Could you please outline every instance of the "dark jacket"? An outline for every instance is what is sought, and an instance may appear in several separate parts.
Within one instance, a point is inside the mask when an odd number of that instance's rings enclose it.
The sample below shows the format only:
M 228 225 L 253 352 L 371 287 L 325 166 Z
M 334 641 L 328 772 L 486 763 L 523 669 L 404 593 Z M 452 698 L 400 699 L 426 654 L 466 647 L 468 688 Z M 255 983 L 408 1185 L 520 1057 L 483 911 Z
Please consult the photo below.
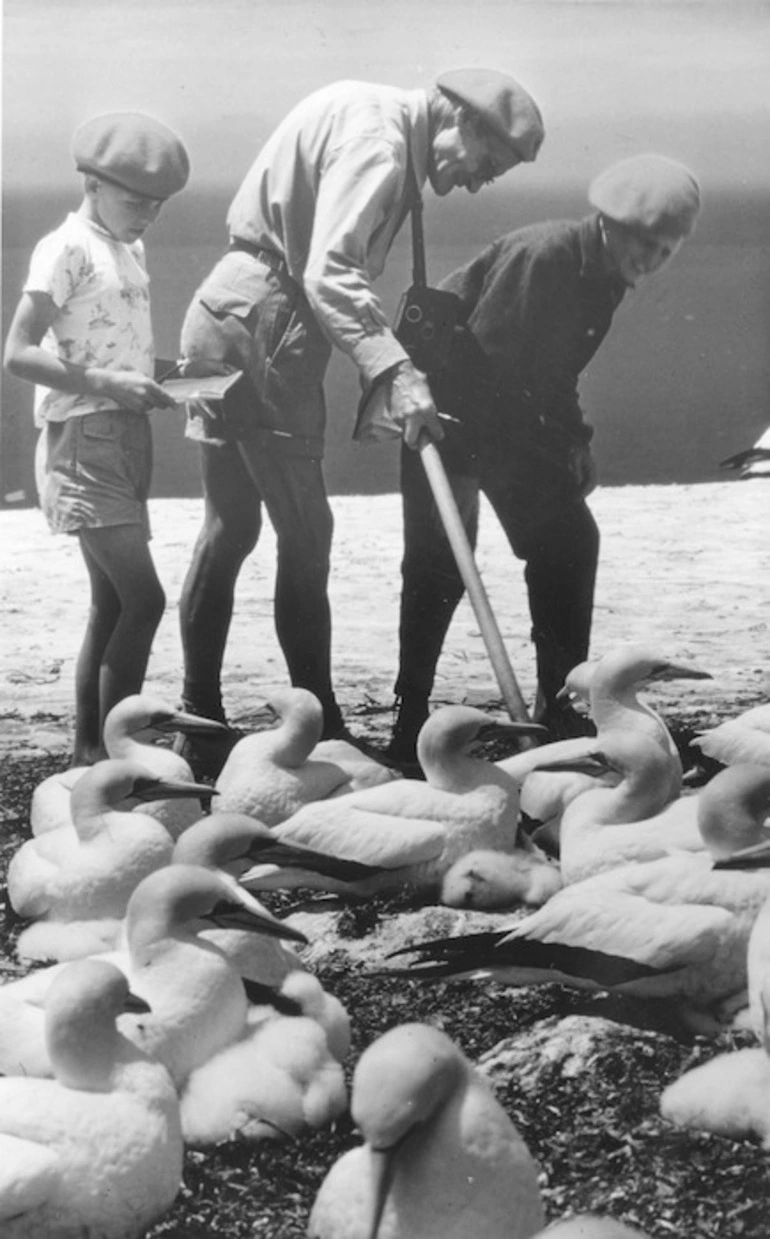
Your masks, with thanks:
M 626 288 L 620 278 L 604 271 L 598 215 L 578 221 L 551 221 L 522 228 L 499 238 L 468 264 L 452 273 L 440 286 L 459 296 L 466 328 L 459 331 L 448 369 L 432 381 L 439 409 L 456 416 L 498 447 L 543 435 L 565 444 L 589 441 L 593 430 L 584 422 L 578 399 L 578 378 L 605 337 Z

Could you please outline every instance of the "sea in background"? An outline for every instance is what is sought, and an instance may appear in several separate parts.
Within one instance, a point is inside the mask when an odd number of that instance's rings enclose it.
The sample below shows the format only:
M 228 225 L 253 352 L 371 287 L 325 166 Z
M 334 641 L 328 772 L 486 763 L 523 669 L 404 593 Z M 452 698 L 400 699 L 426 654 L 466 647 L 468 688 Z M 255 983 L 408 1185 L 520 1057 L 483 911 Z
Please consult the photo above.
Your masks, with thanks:
M 708 193 L 698 230 L 668 267 L 625 297 L 609 335 L 581 380 L 581 399 L 586 417 L 596 428 L 594 446 L 603 485 L 706 482 L 726 477 L 718 461 L 755 441 L 770 418 L 770 249 L 767 245 L 770 193 L 738 188 Z M 187 193 L 172 201 L 146 237 L 158 356 L 177 356 L 180 324 L 191 295 L 226 245 L 225 215 L 239 177 L 226 187 Z M 472 199 L 459 192 L 440 202 L 428 194 L 425 215 L 429 280 L 433 283 L 473 256 L 491 239 L 513 228 L 545 218 L 577 218 L 587 212 L 583 186 L 547 194 L 516 190 L 513 177 Z M 327 376 L 328 431 L 325 470 L 331 494 L 376 494 L 398 489 L 398 453 L 395 445 L 358 445 L 350 440 L 359 390 L 356 371 L 348 359 L 335 354 Z M 3 196 L 3 336 L 7 329 L 35 242 L 78 206 L 77 184 L 71 190 L 8 190 Z M 35 502 L 32 464 L 35 438 L 29 386 L 4 375 L 0 440 L 0 506 L 27 506 Z M 170 498 L 199 495 L 197 448 L 184 440 L 182 415 L 154 413 L 155 453 L 154 495 Z M 377 288 L 391 316 L 411 278 L 409 228 L 402 229 Z

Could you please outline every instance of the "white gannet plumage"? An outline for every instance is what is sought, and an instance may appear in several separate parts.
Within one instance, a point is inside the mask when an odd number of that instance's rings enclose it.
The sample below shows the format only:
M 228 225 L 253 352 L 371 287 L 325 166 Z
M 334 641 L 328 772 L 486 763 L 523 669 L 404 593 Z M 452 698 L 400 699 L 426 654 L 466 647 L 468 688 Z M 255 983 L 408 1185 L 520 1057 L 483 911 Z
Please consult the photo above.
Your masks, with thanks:
M 723 1135 L 731 1138 L 758 1137 L 766 1150 L 770 1151 L 770 898 L 763 905 L 754 923 L 749 939 L 747 954 L 747 970 L 750 1025 L 761 1045 L 720 1054 L 687 1072 L 667 1086 L 661 1097 L 661 1114 L 676 1125 Z
M 280 717 L 278 726 L 246 736 L 234 745 L 216 781 L 218 811 L 246 813 L 269 826 L 277 825 L 307 803 L 326 798 L 350 786 L 350 774 L 335 760 L 317 759 L 313 752 L 322 737 L 323 713 L 319 700 L 307 690 L 295 687 L 277 690 L 270 694 L 268 706 Z
M 535 912 L 507 930 L 414 945 L 409 952 L 420 957 L 411 970 L 429 976 L 484 977 L 512 985 L 539 984 L 562 979 L 566 984 L 616 990 L 646 998 L 668 997 L 684 1009 L 710 1013 L 720 1006 L 732 1006 L 742 995 L 747 983 L 747 947 L 752 927 L 770 891 L 770 872 L 718 868 L 706 850 L 619 867 L 566 887 Z M 698 799 L 705 837 L 715 830 L 710 816 L 720 817 L 723 833 L 730 823 L 722 817 L 726 801 L 741 800 L 737 816 L 739 834 L 743 833 L 745 806 L 753 803 L 757 830 L 770 797 L 770 772 L 758 767 L 735 767 L 706 784 Z
M 215 1055 L 189 1075 L 180 1097 L 183 1130 L 186 1142 L 198 1146 L 235 1138 L 252 1141 L 294 1138 L 332 1122 L 347 1109 L 347 1091 L 341 1064 L 350 1045 L 350 1021 L 342 1004 L 324 991 L 319 981 L 308 973 L 296 972 L 286 977 L 275 999 L 250 1007 L 244 1036 Z
M 321 1186 L 310 1214 L 308 1239 L 469 1239 L 528 1239 L 543 1227 L 545 1219 L 538 1183 L 538 1169 L 519 1133 L 481 1076 L 447 1036 L 435 1028 L 415 1023 L 396 1026 L 372 1043 L 363 1053 L 354 1072 L 351 1111 L 365 1143 L 345 1153 L 332 1167 Z
M 573 692 L 588 696 L 591 716 L 600 738 L 608 731 L 629 733 L 648 737 L 660 745 L 669 762 L 669 779 L 659 778 L 646 810 L 647 815 L 659 811 L 681 792 L 682 768 L 677 748 L 661 715 L 636 694 L 647 685 L 678 679 L 711 679 L 710 674 L 693 665 L 670 659 L 655 647 L 639 644 L 627 644 L 609 652 L 596 661 L 580 664 L 569 673 L 562 693 L 568 696 Z M 548 826 L 555 838 L 562 811 L 586 786 L 585 780 L 578 772 L 557 776 L 539 772 L 542 761 L 578 755 L 591 747 L 591 739 L 587 737 L 563 741 L 503 760 L 502 767 L 520 779 L 531 771 L 522 788 L 521 810 L 530 818 Z M 609 772 L 604 780 L 609 785 L 616 781 Z
M 169 863 L 174 842 L 163 824 L 148 814 L 121 811 L 115 807 L 127 798 L 152 799 L 162 796 L 196 800 L 202 785 L 147 777 L 144 767 L 131 759 L 110 759 L 88 768 L 71 793 L 72 826 L 63 826 L 25 841 L 10 860 L 7 877 L 9 901 L 18 915 L 36 921 L 20 935 L 17 951 L 21 959 L 75 959 L 102 949 L 113 940 L 119 922 L 125 913 L 130 895 L 144 876 Z
M 770 702 L 750 708 L 735 718 L 726 720 L 710 730 L 699 734 L 691 741 L 691 746 L 707 757 L 724 765 L 747 763 L 770 765 Z
M 192 771 L 185 759 L 170 749 L 149 742 L 148 731 L 166 733 L 181 731 L 191 735 L 212 735 L 226 730 L 223 724 L 175 709 L 155 695 L 144 692 L 128 696 L 114 706 L 105 719 L 102 739 L 109 758 L 134 760 L 140 763 L 148 776 L 172 782 L 195 782 Z M 30 826 L 34 836 L 71 824 L 70 796 L 72 789 L 89 767 L 73 767 L 41 781 L 33 791 L 30 809 Z M 157 800 L 143 804 L 140 811 L 160 819 L 174 837 L 201 814 L 201 801 Z M 136 806 L 130 795 L 120 807 L 127 810 Z
M 126 919 L 127 948 L 99 955 L 124 971 L 134 992 L 148 1002 L 152 1011 L 145 1017 L 123 1018 L 120 1027 L 126 1036 L 165 1065 L 177 1085 L 199 1064 L 244 1033 L 249 1005 L 241 976 L 214 945 L 197 937 L 202 922 L 224 928 L 246 928 L 304 943 L 304 936 L 270 915 L 228 874 L 190 865 L 172 864 L 149 875 L 137 887 L 129 901 Z M 41 1003 L 45 1002 L 47 987 L 64 965 L 56 964 L 0 987 L 0 1070 L 10 1074 L 50 1073 L 43 1044 Z
M 259 866 L 241 879 L 252 889 L 266 889 L 272 886 L 299 885 L 343 892 L 369 893 L 410 887 L 424 891 L 436 891 L 444 874 L 459 857 L 478 846 L 515 854 L 518 844 L 518 785 L 493 763 L 472 757 L 468 748 L 491 722 L 482 712 L 466 706 L 447 706 L 434 711 L 423 727 L 418 738 L 418 758 L 428 781 L 403 780 L 353 793 L 340 799 L 310 803 L 272 830 L 277 841 L 383 870 L 372 877 L 352 882 L 336 875 L 332 867 L 328 874 L 290 872 L 278 866 Z M 504 724 L 505 729 L 526 734 L 537 730 L 533 724 Z M 524 846 L 531 852 L 538 851 L 526 840 Z
M 177 1095 L 167 1072 L 131 1045 L 116 1029 L 116 1019 L 124 1011 L 146 1011 L 146 1004 L 135 999 L 123 974 L 106 962 L 87 960 L 65 965 L 50 988 L 43 1019 L 55 1079 L 8 1078 L 0 1080 L 0 1231 L 5 1239 L 72 1239 L 84 1235 L 113 1239 L 136 1239 L 171 1206 L 182 1185 L 183 1147 Z
M 716 860 L 764 840 L 762 817 L 763 793 L 747 784 L 744 766 L 735 777 L 720 778 L 714 785 L 674 801 L 653 817 L 638 817 L 637 805 L 645 796 L 645 786 L 656 778 L 656 754 L 648 747 L 645 755 L 639 741 L 609 734 L 593 752 L 575 761 L 575 766 L 586 770 L 595 764 L 600 770 L 609 765 L 621 774 L 621 781 L 615 788 L 601 787 L 581 794 L 566 809 L 562 819 L 560 856 L 561 876 L 565 885 L 629 862 L 642 862 L 682 851 L 701 852 L 706 847 Z

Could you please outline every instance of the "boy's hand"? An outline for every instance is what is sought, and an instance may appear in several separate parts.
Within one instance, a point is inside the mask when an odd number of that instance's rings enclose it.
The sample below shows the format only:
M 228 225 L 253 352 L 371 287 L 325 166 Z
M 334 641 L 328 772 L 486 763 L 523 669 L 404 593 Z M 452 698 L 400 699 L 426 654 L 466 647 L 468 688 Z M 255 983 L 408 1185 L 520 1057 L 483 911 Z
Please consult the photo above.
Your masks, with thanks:
M 91 370 L 89 376 L 94 394 L 109 397 L 122 407 L 138 413 L 145 413 L 154 408 L 177 408 L 177 403 L 155 380 L 140 372 L 133 371 Z

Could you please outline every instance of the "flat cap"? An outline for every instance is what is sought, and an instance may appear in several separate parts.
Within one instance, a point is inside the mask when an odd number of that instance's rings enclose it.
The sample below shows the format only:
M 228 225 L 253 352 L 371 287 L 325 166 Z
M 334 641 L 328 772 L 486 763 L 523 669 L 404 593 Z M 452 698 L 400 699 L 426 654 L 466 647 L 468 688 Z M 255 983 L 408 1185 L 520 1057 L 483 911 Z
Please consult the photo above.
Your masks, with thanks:
M 478 115 L 505 143 L 513 149 L 522 161 L 530 162 L 535 159 L 545 135 L 541 113 L 532 97 L 515 79 L 497 70 L 478 68 L 449 70 L 437 78 L 436 85 L 444 94 L 465 105 Z
M 188 154 L 180 138 L 172 130 L 153 118 L 140 113 L 120 112 L 97 116 L 83 123 L 75 132 L 72 143 L 72 153 L 78 170 L 96 175 L 136 193 L 157 199 L 165 199 L 183 189 L 188 180 L 190 167 Z
M 588 200 L 597 210 L 618 223 L 647 231 L 676 236 L 686 236 L 693 230 L 700 207 L 700 188 L 695 176 L 681 163 L 658 154 L 642 154 L 615 163 L 598 175 L 589 186 Z

